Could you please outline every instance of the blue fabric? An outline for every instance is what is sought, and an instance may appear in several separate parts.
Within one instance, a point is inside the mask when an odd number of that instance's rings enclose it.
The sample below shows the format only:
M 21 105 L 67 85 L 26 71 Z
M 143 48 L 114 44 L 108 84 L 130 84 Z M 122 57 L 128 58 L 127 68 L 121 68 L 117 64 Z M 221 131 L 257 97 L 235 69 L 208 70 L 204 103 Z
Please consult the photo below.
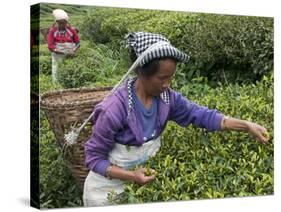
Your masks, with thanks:
M 146 142 L 154 138 L 156 133 L 156 127 L 157 111 L 158 101 L 156 97 L 153 97 L 152 101 L 152 105 L 151 108 L 147 109 L 145 107 L 139 99 L 136 94 L 136 91 L 134 85 L 132 90 L 134 91 L 132 93 L 133 101 L 135 105 L 135 109 L 137 112 L 138 119 L 139 119 L 141 123 L 143 136 L 143 140 Z

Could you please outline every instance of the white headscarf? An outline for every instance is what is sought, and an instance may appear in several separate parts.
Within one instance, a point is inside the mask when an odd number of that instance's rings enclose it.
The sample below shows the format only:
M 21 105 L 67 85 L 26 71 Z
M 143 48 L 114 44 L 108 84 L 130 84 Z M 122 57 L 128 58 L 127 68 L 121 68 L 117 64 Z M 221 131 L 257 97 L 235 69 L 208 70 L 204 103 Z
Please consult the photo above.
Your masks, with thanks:
M 64 10 L 60 9 L 55 9 L 54 11 L 53 9 L 53 14 L 55 18 L 56 21 L 60 20 L 64 20 L 68 21 L 69 18 L 68 15 Z

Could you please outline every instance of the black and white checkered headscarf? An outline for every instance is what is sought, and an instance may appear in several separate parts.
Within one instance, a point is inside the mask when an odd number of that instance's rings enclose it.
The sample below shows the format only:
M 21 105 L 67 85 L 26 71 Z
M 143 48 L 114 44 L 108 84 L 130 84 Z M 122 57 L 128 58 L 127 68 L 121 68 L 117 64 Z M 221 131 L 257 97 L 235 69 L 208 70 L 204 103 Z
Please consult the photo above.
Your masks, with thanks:
M 161 42 L 163 43 L 152 51 L 145 55 L 144 56 L 139 65 L 142 66 L 154 59 L 158 58 L 169 57 L 173 58 L 180 62 L 186 62 L 189 60 L 189 56 L 179 50 L 170 44 L 169 40 L 163 36 L 159 34 L 150 33 L 146 32 L 134 32 L 129 34 L 125 36 L 127 46 L 131 46 L 134 50 L 138 58 L 147 48 L 156 43 Z

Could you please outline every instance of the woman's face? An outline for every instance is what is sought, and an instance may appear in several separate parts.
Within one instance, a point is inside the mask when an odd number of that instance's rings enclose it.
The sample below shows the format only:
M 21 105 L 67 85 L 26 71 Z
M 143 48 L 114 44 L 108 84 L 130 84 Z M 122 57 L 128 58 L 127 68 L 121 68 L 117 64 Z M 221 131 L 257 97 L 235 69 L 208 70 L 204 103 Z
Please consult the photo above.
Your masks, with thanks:
M 65 20 L 57 20 L 56 22 L 59 29 L 65 29 L 66 25 L 67 25 L 67 21 Z
M 146 92 L 152 96 L 158 96 L 165 90 L 170 86 L 171 82 L 176 70 L 176 61 L 172 59 L 168 58 L 164 60 L 162 60 L 160 61 L 159 70 L 153 75 L 148 77 L 144 77 L 142 78 L 143 84 L 145 88 Z

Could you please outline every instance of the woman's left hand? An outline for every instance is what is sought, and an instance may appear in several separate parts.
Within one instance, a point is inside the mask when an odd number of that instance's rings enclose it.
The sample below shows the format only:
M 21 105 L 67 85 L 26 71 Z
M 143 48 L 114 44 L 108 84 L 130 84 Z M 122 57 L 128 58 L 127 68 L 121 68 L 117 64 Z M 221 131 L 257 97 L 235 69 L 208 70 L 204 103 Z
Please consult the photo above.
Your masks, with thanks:
M 262 126 L 252 122 L 248 122 L 248 132 L 254 136 L 257 140 L 263 144 L 266 144 L 269 140 L 269 136 L 267 130 Z

